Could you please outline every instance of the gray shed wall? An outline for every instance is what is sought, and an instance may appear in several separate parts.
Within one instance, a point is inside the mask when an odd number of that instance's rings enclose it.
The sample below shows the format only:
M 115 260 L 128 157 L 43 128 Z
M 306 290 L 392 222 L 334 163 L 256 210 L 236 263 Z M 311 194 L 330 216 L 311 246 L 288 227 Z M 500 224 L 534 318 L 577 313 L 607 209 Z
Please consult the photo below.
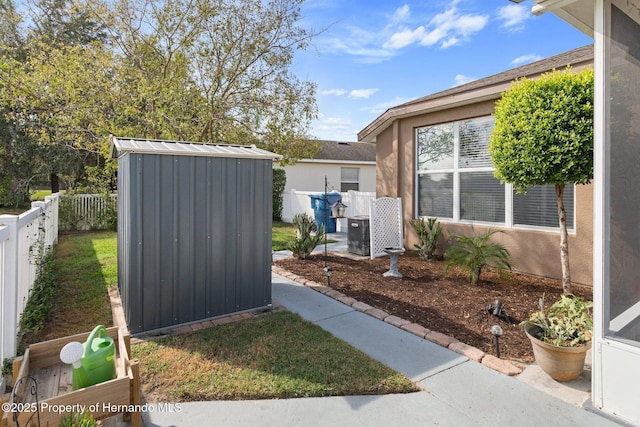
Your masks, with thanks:
M 149 331 L 237 312 L 268 306 L 271 298 L 272 161 L 268 159 L 250 159 L 126 153 L 119 157 L 118 204 L 118 238 L 119 286 L 126 318 L 132 334 Z

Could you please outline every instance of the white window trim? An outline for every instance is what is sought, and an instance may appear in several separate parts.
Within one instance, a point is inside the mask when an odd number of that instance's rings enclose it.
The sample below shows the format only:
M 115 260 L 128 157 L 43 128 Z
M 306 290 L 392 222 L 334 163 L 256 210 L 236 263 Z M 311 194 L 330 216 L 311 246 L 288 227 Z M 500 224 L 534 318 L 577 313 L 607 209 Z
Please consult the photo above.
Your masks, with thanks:
M 438 217 L 438 220 L 446 224 L 457 224 L 484 225 L 517 230 L 555 233 L 559 233 L 559 225 L 555 227 L 550 227 L 530 225 L 514 224 L 513 215 L 513 185 L 509 183 L 503 184 L 505 189 L 505 219 L 504 223 L 473 220 L 460 219 L 460 173 L 473 172 L 495 172 L 495 167 L 460 168 L 458 164 L 459 160 L 459 124 L 461 120 L 453 121 L 453 168 L 430 170 L 418 170 L 418 131 L 421 127 L 416 127 L 414 131 L 414 169 L 415 173 L 414 204 L 414 212 L 418 214 L 420 201 L 418 184 L 420 176 L 425 174 L 450 173 L 453 175 L 453 218 Z M 577 192 L 574 186 L 573 199 L 573 226 L 567 230 L 569 235 L 575 236 L 577 232 L 577 208 L 576 210 Z M 430 216 L 423 216 L 415 215 L 419 218 L 427 218 Z M 433 125 L 421 126 L 424 127 Z
M 345 166 L 340 168 L 340 184 L 342 189 L 342 184 L 357 184 L 358 188 L 359 189 L 355 191 L 360 191 L 360 168 L 358 167 L 349 167 Z M 358 178 L 357 180 L 344 180 L 342 176 L 342 173 L 343 169 L 353 169 L 357 170 Z

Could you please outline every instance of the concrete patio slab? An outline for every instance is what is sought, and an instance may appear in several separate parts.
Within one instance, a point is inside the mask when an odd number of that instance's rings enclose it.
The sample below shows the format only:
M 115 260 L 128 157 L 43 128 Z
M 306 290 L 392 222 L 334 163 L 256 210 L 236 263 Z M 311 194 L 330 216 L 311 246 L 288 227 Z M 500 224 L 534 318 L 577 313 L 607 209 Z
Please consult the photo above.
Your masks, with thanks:
M 157 405 L 143 415 L 145 427 L 164 426 L 193 426 L 218 425 L 227 427 L 266 426 L 293 427 L 304 426 L 308 427 L 397 426 L 422 426 L 431 425 L 443 427 L 478 426 L 473 418 L 453 409 L 445 403 L 426 393 L 422 392 L 399 395 L 331 397 L 296 399 L 248 401 L 225 401 L 184 403 L 180 405 L 180 412 L 163 412 Z
M 420 338 L 406 331 L 361 312 L 354 311 L 318 322 L 319 326 L 358 349 L 416 382 L 469 360 L 466 357 L 426 340 Z
M 304 286 L 291 281 L 281 276 L 272 274 L 272 298 L 287 309 L 300 315 L 311 322 L 315 322 L 354 311 L 351 307 Z
M 533 427 L 550 425 L 575 426 L 596 426 L 600 427 L 620 425 L 611 420 L 553 397 L 511 377 L 506 376 L 475 362 L 468 362 L 421 381 L 418 385 L 439 399 L 448 403 L 456 409 L 472 417 L 481 425 Z

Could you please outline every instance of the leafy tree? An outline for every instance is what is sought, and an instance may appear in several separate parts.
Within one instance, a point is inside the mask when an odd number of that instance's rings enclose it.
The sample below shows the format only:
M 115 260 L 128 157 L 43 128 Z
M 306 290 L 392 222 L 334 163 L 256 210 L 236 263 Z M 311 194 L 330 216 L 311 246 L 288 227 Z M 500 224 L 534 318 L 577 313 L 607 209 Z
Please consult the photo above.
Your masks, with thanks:
M 284 155 L 283 165 L 304 157 L 311 157 L 316 146 L 307 142 L 305 134 L 311 120 L 316 117 L 315 84 L 298 80 L 289 70 L 295 51 L 306 47 L 313 34 L 299 26 L 301 0 L 187 0 L 167 1 L 121 0 L 103 2 L 101 7 L 110 13 L 102 16 L 114 44 L 121 53 L 131 75 L 140 98 L 132 111 L 146 118 L 148 126 L 142 136 L 195 140 L 214 143 L 251 143 Z
M 80 1 L 68 0 L 30 0 L 30 18 L 33 23 L 32 30 L 32 37 L 42 41 L 49 45 L 65 46 L 76 46 L 81 45 L 85 46 L 93 42 L 106 40 L 106 33 L 100 23 L 95 19 L 91 10 Z
M 39 147 L 40 172 L 48 177 L 50 173 L 59 173 L 77 183 L 84 175 L 84 165 L 104 164 L 103 149 L 105 137 L 109 133 L 113 112 L 110 102 L 111 69 L 112 57 L 99 44 L 87 46 L 51 45 L 32 39 L 24 61 L 12 60 L 6 70 L 0 70 L 0 82 L 4 106 L 8 109 L 7 120 L 20 125 L 24 135 Z
M 495 128 L 491 137 L 489 149 L 496 169 L 495 176 L 503 182 L 512 183 L 518 192 L 525 192 L 530 186 L 551 184 L 555 185 L 560 231 L 560 245 L 563 292 L 571 293 L 567 224 L 563 196 L 566 184 L 588 184 L 593 177 L 593 69 L 586 69 L 576 74 L 569 68 L 562 72 L 556 71 L 547 73 L 536 79 L 519 79 L 504 93 L 495 110 Z
M 23 48 L 25 40 L 20 29 L 20 24 L 22 20 L 21 16 L 17 13 L 15 5 L 12 0 L 0 0 L 0 52 L 4 57 L 7 53 L 16 57 L 16 52 Z
M 193 140 L 216 143 L 254 144 L 284 155 L 283 165 L 304 157 L 313 157 L 318 145 L 305 138 L 306 129 L 316 113 L 314 84 L 297 79 L 289 70 L 295 50 L 305 48 L 313 34 L 299 26 L 301 0 L 178 0 L 174 1 L 122 0 L 29 0 L 27 17 L 18 16 L 11 0 L 0 0 L 0 111 L 2 115 L 3 137 L 0 155 L 12 162 L 13 145 L 31 143 L 37 150 L 37 158 L 31 158 L 38 174 L 59 174 L 72 186 L 80 182 L 105 187 L 112 181 L 114 165 L 109 160 L 108 134 L 165 139 Z
M 3 138 L 3 161 L 5 172 L 15 172 L 10 186 L 5 185 L 4 190 L 14 198 L 28 201 L 28 186 L 32 181 L 52 177 L 52 189 L 56 190 L 58 173 L 76 183 L 84 174 L 85 163 L 94 164 L 99 161 L 94 123 L 104 123 L 89 104 L 107 105 L 101 95 L 108 94 L 108 79 L 99 79 L 104 74 L 98 67 L 108 64 L 99 57 L 103 35 L 95 22 L 90 21 L 88 12 L 80 3 L 64 0 L 39 0 L 28 3 L 30 27 L 25 30 L 21 25 L 22 17 L 18 16 L 12 3 L 7 1 L 0 3 L 0 27 L 17 33 L 13 36 L 4 35 L 0 41 L 0 61 L 4 65 L 0 70 L 0 126 L 7 126 L 6 131 L 1 133 L 12 138 Z
M 13 119 L 15 111 L 11 104 L 5 101 L 7 89 L 6 84 L 0 80 L 0 206 L 12 206 L 17 207 L 28 202 L 28 187 L 33 178 L 33 169 L 36 162 L 30 162 L 36 154 L 36 147 L 26 138 L 22 130 L 22 126 Z M 23 58 L 25 40 L 19 26 L 22 20 L 16 9 L 14 2 L 10 0 L 0 0 L 0 75 L 8 72 L 13 62 Z

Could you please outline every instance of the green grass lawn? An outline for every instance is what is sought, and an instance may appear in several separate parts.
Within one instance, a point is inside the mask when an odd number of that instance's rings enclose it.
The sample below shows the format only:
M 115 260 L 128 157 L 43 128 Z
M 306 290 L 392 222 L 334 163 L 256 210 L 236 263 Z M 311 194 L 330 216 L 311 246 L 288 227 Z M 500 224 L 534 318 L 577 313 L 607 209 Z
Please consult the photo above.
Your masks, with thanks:
M 51 190 L 34 190 L 33 192 L 32 190 L 30 197 L 31 201 L 44 201 L 45 196 L 49 196 L 52 194 Z
M 287 249 L 290 241 L 296 236 L 296 232 L 294 227 L 290 224 L 282 222 L 275 222 L 274 220 L 272 230 L 272 251 L 278 251 Z
M 51 317 L 45 324 L 45 328 L 34 336 L 25 338 L 27 343 L 49 340 L 92 330 L 97 325 L 112 326 L 112 313 L 107 291 L 109 287 L 117 285 L 117 252 L 115 232 L 93 232 L 61 235 L 55 250 L 55 269 L 59 287 L 53 299 Z
M 132 356 L 141 360 L 142 389 L 148 400 L 171 401 L 186 401 L 224 399 L 253 399 L 340 395 L 398 393 L 416 391 L 416 386 L 408 379 L 357 350 L 315 325 L 290 312 L 284 311 L 259 315 L 246 320 L 222 325 L 187 334 L 166 337 L 133 345 Z M 60 289 L 53 302 L 52 314 L 44 329 L 36 337 L 40 341 L 92 330 L 97 324 L 112 325 L 112 318 L 107 289 L 117 283 L 116 232 L 92 232 L 62 235 L 57 246 L 55 263 Z
M 292 239 L 296 237 L 296 231 L 292 224 L 287 223 L 283 222 L 278 222 L 274 221 L 272 229 L 272 250 L 275 251 L 285 250 L 289 249 L 289 244 Z M 335 240 L 328 238 L 327 243 L 332 243 L 337 241 Z
M 287 311 L 263 315 L 247 320 L 222 325 L 192 333 L 168 337 L 135 345 L 132 349 L 133 356 L 141 361 L 141 370 L 144 394 L 149 401 L 182 401 L 264 399 L 340 395 L 402 393 L 416 391 L 416 386 L 407 378 L 376 361 L 315 325 Z

